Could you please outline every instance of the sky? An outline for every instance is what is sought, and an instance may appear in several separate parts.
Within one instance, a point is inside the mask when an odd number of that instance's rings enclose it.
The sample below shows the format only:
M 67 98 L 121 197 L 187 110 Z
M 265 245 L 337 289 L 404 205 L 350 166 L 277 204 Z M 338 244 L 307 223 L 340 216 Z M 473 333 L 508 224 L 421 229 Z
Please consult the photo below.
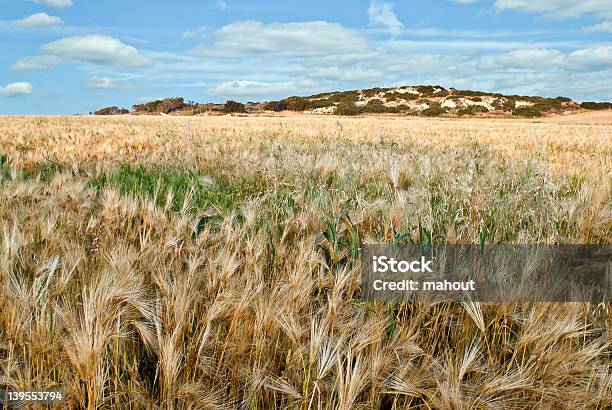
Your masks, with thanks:
M 612 0 L 437 0 L 423 1 L 335 0 L 285 1 L 217 0 L 148 1 L 22 0 L 0 0 L 0 114 L 65 114 L 86 113 L 107 106 L 127 107 L 156 99 L 180 96 L 197 102 L 258 101 L 330 91 L 423 84 L 524 95 L 565 96 L 581 101 L 612 101 Z

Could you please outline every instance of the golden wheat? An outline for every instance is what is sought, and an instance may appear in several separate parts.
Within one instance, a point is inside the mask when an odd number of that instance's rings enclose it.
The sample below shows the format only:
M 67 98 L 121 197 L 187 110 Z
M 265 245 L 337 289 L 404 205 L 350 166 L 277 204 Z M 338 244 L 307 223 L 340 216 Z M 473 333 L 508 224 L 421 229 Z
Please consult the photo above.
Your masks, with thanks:
M 392 305 L 361 300 L 359 269 L 347 248 L 337 248 L 316 239 L 327 228 L 345 236 L 354 231 L 365 242 L 390 242 L 397 233 L 407 233 L 416 239 L 426 231 L 448 243 L 479 241 L 525 243 L 611 243 L 612 126 L 604 124 L 551 123 L 517 120 L 453 120 L 386 118 L 295 117 L 236 117 L 0 118 L 0 154 L 4 155 L 0 180 L 0 385 L 16 390 L 61 388 L 66 394 L 65 408 L 251 408 L 351 409 L 358 408 L 610 408 L 612 404 L 612 315 L 607 304 L 578 303 L 425 303 Z

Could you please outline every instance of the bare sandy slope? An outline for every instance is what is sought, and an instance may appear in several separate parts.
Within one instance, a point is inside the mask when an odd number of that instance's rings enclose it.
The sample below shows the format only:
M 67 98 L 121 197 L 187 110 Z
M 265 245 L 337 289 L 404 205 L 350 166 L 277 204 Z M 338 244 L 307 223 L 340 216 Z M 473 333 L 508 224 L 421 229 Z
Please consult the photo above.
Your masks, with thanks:
M 549 117 L 544 120 L 546 121 L 560 123 L 588 124 L 612 124 L 612 110 L 603 110 L 601 111 L 587 111 L 571 114 L 560 116 Z

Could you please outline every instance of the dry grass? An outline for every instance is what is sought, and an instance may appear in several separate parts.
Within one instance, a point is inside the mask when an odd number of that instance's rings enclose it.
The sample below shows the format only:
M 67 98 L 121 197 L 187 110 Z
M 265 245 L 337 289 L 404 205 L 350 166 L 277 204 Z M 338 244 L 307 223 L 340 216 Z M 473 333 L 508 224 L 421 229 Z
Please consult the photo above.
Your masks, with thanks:
M 359 271 L 351 245 L 354 235 L 367 242 L 390 242 L 398 233 L 442 242 L 611 243 L 611 126 L 602 124 L 559 124 L 513 120 L 436 120 L 313 118 L 300 116 L 276 118 L 233 117 L 189 118 L 0 118 L 0 234 L 0 384 L 18 390 L 60 387 L 66 392 L 68 408 L 299 408 L 304 409 L 403 408 L 610 408 L 612 404 L 612 315 L 607 304 L 486 304 L 424 303 L 407 305 L 362 302 L 359 290 Z M 335 241 L 316 240 L 320 232 L 336 235 Z

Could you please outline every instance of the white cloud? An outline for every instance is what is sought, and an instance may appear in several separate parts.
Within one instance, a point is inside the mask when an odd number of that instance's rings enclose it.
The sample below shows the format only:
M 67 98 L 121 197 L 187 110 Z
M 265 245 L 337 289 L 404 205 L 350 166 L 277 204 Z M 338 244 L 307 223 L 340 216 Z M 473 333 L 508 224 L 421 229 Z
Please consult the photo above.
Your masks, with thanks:
M 244 21 L 229 24 L 220 28 L 212 34 L 212 45 L 200 45 L 192 50 L 193 55 L 205 57 L 232 58 L 245 58 L 249 56 L 255 56 L 259 58 L 270 57 L 278 58 L 283 57 L 306 58 L 330 56 L 339 58 L 366 52 L 370 49 L 368 43 L 362 35 L 339 24 L 322 21 L 266 24 L 255 21 Z
M 606 21 L 601 23 L 593 25 L 594 26 L 585 27 L 583 30 L 586 32 L 612 32 L 612 21 Z
M 490 59 L 486 58 L 484 60 L 483 69 L 492 68 L 496 67 L 522 69 L 543 69 L 558 68 L 563 66 L 565 55 L 557 50 L 549 49 L 534 48 L 532 49 L 524 49 L 512 51 L 503 55 L 494 57 Z
M 293 93 L 299 90 L 299 85 L 291 81 L 281 82 L 265 82 L 245 80 L 236 80 L 232 81 L 224 82 L 210 90 L 211 94 L 216 95 L 232 97 L 258 97 L 274 95 L 285 95 Z
M 89 88 L 102 89 L 118 89 L 126 87 L 124 83 L 120 81 L 107 77 L 97 77 L 97 76 L 89 79 L 86 84 Z
M 196 39 L 201 39 L 205 38 L 206 30 L 207 30 L 205 26 L 202 26 L 194 30 L 189 30 L 182 33 L 183 38 Z
M 63 20 L 56 16 L 51 16 L 43 12 L 39 12 L 41 13 L 36 13 L 19 20 L 14 21 L 12 25 L 19 27 L 33 28 L 46 27 L 57 26 L 63 24 Z
M 19 71 L 34 70 L 43 70 L 51 68 L 61 63 L 61 59 L 59 57 L 50 55 L 39 55 L 37 56 L 25 57 L 19 60 L 13 64 L 12 68 Z
M 97 64 L 121 66 L 128 67 L 134 67 L 150 65 L 151 61 L 140 53 L 136 48 L 125 44 L 113 37 L 98 35 L 88 35 L 86 36 L 77 36 L 65 38 L 43 45 L 42 49 L 45 53 L 66 59 L 92 63 Z
M 395 4 L 381 2 L 377 0 L 372 0 L 369 5 L 368 12 L 370 24 L 375 25 L 380 25 L 386 27 L 392 34 L 399 34 L 404 26 L 398 18 L 394 11 Z
M 223 0 L 216 0 L 217 7 L 221 10 L 225 11 L 228 7 L 227 3 Z
M 601 46 L 599 47 L 579 49 L 569 53 L 563 53 L 554 49 L 525 49 L 517 50 L 497 56 L 486 56 L 481 58 L 480 67 L 483 70 L 489 70 L 493 72 L 498 69 L 516 69 L 545 72 L 560 71 L 576 72 L 604 70 L 612 66 L 612 47 L 608 46 Z
M 73 4 L 72 0 L 42 0 L 42 3 L 50 7 L 60 8 L 71 7 Z
M 496 0 L 495 4 L 495 8 L 500 11 L 507 10 L 515 10 L 527 13 L 542 14 L 547 17 L 560 18 L 570 18 L 579 17 L 585 14 L 592 13 L 603 16 L 612 14 L 612 1 L 608 0 L 587 0 L 583 1 L 571 0 Z
M 29 95 L 32 93 L 33 88 L 31 84 L 26 82 L 17 82 L 13 83 L 9 83 L 4 87 L 0 87 L 0 95 L 10 97 L 15 97 Z
M 576 50 L 567 55 L 567 66 L 569 69 L 588 70 L 599 70 L 612 67 L 612 46 L 601 46 L 598 47 Z

